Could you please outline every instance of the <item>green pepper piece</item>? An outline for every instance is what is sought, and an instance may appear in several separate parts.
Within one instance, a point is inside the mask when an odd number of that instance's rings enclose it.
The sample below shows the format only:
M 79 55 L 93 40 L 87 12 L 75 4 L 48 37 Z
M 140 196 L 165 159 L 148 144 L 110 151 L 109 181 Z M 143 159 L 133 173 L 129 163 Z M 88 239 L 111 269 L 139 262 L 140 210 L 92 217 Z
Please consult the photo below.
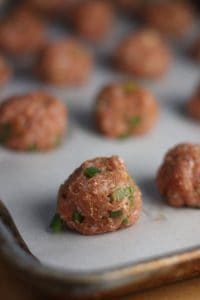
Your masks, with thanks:
M 94 166 L 90 167 L 89 167 L 84 170 L 84 175 L 89 178 L 91 178 L 100 173 L 101 173 L 101 170 L 97 168 Z
M 38 148 L 36 144 L 33 144 L 28 147 L 28 151 L 33 152 L 38 150 Z
M 123 210 L 117 210 L 115 211 L 111 211 L 110 213 L 110 217 L 113 218 L 117 218 L 122 216 L 123 214 Z
M 133 206 L 133 196 L 134 188 L 131 186 L 127 187 L 121 187 L 115 190 L 110 196 L 110 201 L 111 203 L 115 201 L 120 201 L 124 199 L 124 198 L 128 198 L 129 201 L 131 206 Z
M 2 144 L 6 143 L 6 142 L 9 138 L 12 132 L 12 129 L 10 124 L 8 123 L 4 123 L 6 124 L 2 124 L 0 127 L 0 143 Z
M 59 233 L 63 231 L 64 227 L 64 223 L 62 219 L 61 219 L 59 214 L 57 213 L 56 213 L 51 222 L 50 225 L 51 230 L 55 233 Z
M 124 225 L 128 225 L 129 223 L 128 218 L 124 218 L 126 219 L 123 219 L 122 224 Z
M 136 116 L 132 117 L 129 121 L 131 126 L 135 127 L 139 125 L 141 122 L 141 117 L 139 116 Z
M 82 223 L 84 219 L 84 216 L 80 215 L 82 214 L 77 211 L 75 211 L 72 216 L 73 221 L 78 224 Z
M 135 83 L 131 81 L 126 82 L 124 85 L 123 83 L 123 88 L 124 92 L 128 94 L 133 92 L 137 90 L 138 89 L 138 85 Z

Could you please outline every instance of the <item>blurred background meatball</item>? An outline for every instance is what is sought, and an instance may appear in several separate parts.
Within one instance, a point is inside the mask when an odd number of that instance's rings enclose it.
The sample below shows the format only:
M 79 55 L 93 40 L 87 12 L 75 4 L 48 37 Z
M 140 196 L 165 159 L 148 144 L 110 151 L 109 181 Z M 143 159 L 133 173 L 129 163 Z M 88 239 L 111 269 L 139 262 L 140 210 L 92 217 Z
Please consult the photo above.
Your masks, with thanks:
M 165 197 L 169 204 L 176 207 L 188 206 L 193 207 L 200 207 L 200 145 L 188 144 L 180 144 L 170 150 L 166 155 L 157 175 L 157 186 L 159 191 L 161 195 Z
M 122 82 L 124 83 L 111 84 L 104 87 L 102 91 L 98 94 L 95 112 L 95 118 L 97 126 L 100 132 L 108 137 L 115 138 L 122 138 L 134 135 L 147 133 L 154 125 L 157 119 L 158 113 L 158 106 L 156 100 L 152 94 L 148 91 L 140 86 L 132 82 Z
M 200 35 L 194 42 L 191 48 L 191 55 L 192 57 L 195 61 L 200 63 Z
M 111 31 L 114 19 L 114 13 L 112 7 L 108 2 L 101 0 L 87 0 L 81 2 L 74 7 L 72 14 L 72 21 L 73 27 L 78 34 L 83 37 L 91 41 L 97 41 L 101 40 Z
M 126 167 L 122 159 L 116 156 L 110 157 L 100 157 L 86 161 L 77 169 L 72 174 L 61 186 L 59 191 L 57 212 L 63 222 L 70 228 L 77 231 L 82 234 L 91 235 L 110 232 L 133 225 L 138 219 L 141 211 L 142 201 L 142 196 L 138 187 L 134 181 L 130 176 Z
M 37 63 L 36 70 L 40 78 L 48 83 L 59 85 L 65 85 L 74 86 L 82 84 L 87 80 L 91 72 L 92 68 L 93 61 L 92 56 L 86 48 L 78 41 L 74 39 L 65 39 L 63 40 L 55 41 L 48 44 L 41 52 Z
M 34 53 L 41 49 L 46 40 L 45 33 L 45 29 L 44 25 L 39 18 L 34 15 L 29 9 L 20 6 L 20 7 L 13 10 L 6 16 L 0 21 L 0 48 L 6 53 L 17 56 L 17 55 L 21 55 L 21 56 Z
M 65 106 L 58 100 L 54 97 L 42 91 L 34 92 L 12 97 L 0 104 L 0 143 L 6 147 L 17 150 L 26 151 L 48 150 L 57 147 L 62 140 L 62 139 L 66 130 L 67 118 Z
M 190 116 L 195 119 L 199 121 L 200 123 L 200 84 L 197 89 L 194 93 L 190 100 L 188 101 L 187 106 L 187 110 Z
M 0 53 L 0 85 L 1 85 L 5 83 L 11 78 L 12 74 L 12 69 L 6 58 L 2 55 Z
M 173 0 L 175 1 L 169 0 L 162 1 L 156 0 L 158 1 L 151 1 L 144 6 L 143 18 L 148 25 L 171 37 L 178 37 L 186 34 L 192 26 L 194 19 L 194 13 L 191 6 L 188 2 L 180 0 Z
M 123 40 L 121 42 L 114 54 L 115 63 L 118 69 L 125 72 L 139 77 L 150 78 L 158 78 L 165 74 L 168 71 L 171 59 L 171 55 L 170 51 L 158 33 L 152 30 L 145 29 L 143 30 L 139 30 L 131 34 Z

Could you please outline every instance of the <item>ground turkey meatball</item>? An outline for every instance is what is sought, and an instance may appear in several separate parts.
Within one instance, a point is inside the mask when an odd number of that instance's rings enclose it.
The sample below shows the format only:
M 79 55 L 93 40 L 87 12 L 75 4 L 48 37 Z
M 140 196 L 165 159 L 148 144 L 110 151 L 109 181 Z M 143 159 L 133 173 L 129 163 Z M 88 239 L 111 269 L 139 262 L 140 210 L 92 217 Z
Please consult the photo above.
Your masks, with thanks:
M 152 30 L 140 30 L 134 33 L 133 33 L 123 40 L 118 47 L 115 53 L 115 58 L 114 56 L 116 66 L 121 70 L 127 73 L 141 77 L 148 78 L 158 78 L 166 73 L 169 67 L 171 57 L 169 49 L 161 38 L 159 34 Z
M 0 23 L 0 48 L 7 53 L 13 55 L 24 55 L 31 54 L 37 51 L 41 48 L 45 41 L 44 25 L 35 15 L 31 13 L 31 11 L 23 7 L 15 10 L 10 14 L 3 19 Z
M 183 35 L 191 28 L 194 19 L 193 12 L 190 5 L 184 1 L 178 1 L 155 1 L 151 3 L 146 5 L 143 14 L 144 19 L 147 23 L 147 24 L 156 29 L 169 36 L 174 37 L 178 37 Z
M 116 156 L 109 157 L 101 157 L 84 162 L 65 182 L 60 188 L 58 198 L 57 216 L 54 219 L 51 226 L 54 230 L 59 215 L 62 221 L 70 228 L 86 235 L 92 235 L 102 233 L 110 232 L 133 225 L 138 219 L 141 211 L 142 199 L 141 192 L 131 177 L 130 177 L 122 159 Z
M 194 43 L 192 46 L 191 51 L 191 55 L 194 60 L 200 63 L 200 36 Z
M 36 67 L 38 75 L 45 81 L 49 83 L 60 85 L 79 85 L 84 83 L 88 78 L 90 74 L 92 67 L 92 56 L 84 46 L 77 41 L 73 39 L 65 39 L 67 40 L 56 41 L 48 45 L 42 50 Z
M 6 147 L 18 150 L 25 151 L 47 150 L 56 147 L 61 142 L 66 129 L 66 109 L 64 105 L 54 97 L 42 91 L 38 91 L 19 96 L 14 96 L 0 104 L 0 143 Z
M 96 108 L 95 113 L 95 118 L 97 126 L 100 132 L 108 137 L 113 138 L 124 138 L 133 135 L 142 134 L 146 133 L 151 130 L 155 123 L 158 115 L 158 106 L 156 100 L 152 94 L 148 91 L 138 85 L 131 82 L 126 83 L 114 84 L 108 85 L 101 91 L 97 98 Z
M 73 10 L 73 14 L 72 21 L 75 31 L 83 37 L 87 39 L 95 42 L 100 40 L 104 38 L 112 28 L 113 21 L 114 17 L 113 10 L 111 5 L 105 1 L 99 0 L 87 0 L 75 6 Z
M 199 121 L 200 121 L 200 84 L 196 91 L 187 104 L 187 110 L 190 116 Z
M 12 71 L 10 66 L 5 58 L 0 53 L 0 85 L 1 85 L 8 81 L 10 78 L 12 74 Z
M 164 161 L 158 172 L 157 177 L 157 185 L 158 189 L 162 196 L 166 198 L 169 204 L 176 207 L 187 206 L 196 207 L 200 207 L 200 145 L 186 144 L 179 144 L 174 148 L 169 151 L 165 157 Z

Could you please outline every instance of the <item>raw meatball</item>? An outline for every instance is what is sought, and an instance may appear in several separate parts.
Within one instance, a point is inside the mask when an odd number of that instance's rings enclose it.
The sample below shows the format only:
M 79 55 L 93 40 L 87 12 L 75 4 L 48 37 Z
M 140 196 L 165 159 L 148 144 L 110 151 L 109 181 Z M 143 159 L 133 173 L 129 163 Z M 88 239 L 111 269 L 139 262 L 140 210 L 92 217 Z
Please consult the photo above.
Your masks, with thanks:
M 172 37 L 178 37 L 183 35 L 191 28 L 194 19 L 193 12 L 190 5 L 184 1 L 178 1 L 156 1 L 146 5 L 144 11 L 144 19 L 147 23 L 149 25 L 160 31 L 165 34 Z
M 61 85 L 79 85 L 84 83 L 88 78 L 90 74 L 92 67 L 92 57 L 88 50 L 77 41 L 72 39 L 67 39 L 65 40 L 57 41 L 45 46 L 41 53 L 36 67 L 38 75 L 45 81 L 49 83 Z
M 12 71 L 10 66 L 5 58 L 0 53 L 0 85 L 3 84 L 9 80 L 12 74 Z
M 121 42 L 115 53 L 115 61 L 116 65 L 119 69 L 123 71 L 140 77 L 151 78 L 158 78 L 165 74 L 169 68 L 171 57 L 169 49 L 161 38 L 159 34 L 154 31 L 150 30 L 140 30 L 130 35 Z
M 186 144 L 179 144 L 168 152 L 161 167 L 158 172 L 157 177 L 157 186 L 160 193 L 166 198 L 170 205 L 177 207 L 186 206 L 196 207 L 200 207 L 200 145 Z
M 187 110 L 190 116 L 199 121 L 200 121 L 200 84 L 199 86 L 192 97 L 189 101 L 187 105 Z
M 58 206 L 57 211 L 61 219 L 72 229 L 86 235 L 91 235 L 113 231 L 133 225 L 138 219 L 141 211 L 142 199 L 141 192 L 129 174 L 121 158 L 114 156 L 109 158 L 105 157 L 98 158 L 84 162 L 69 178 L 60 188 L 58 198 Z
M 200 63 L 200 36 L 194 43 L 192 46 L 191 51 L 191 55 L 194 59 L 196 61 Z
M 42 91 L 38 91 L 19 96 L 13 96 L 0 105 L 0 140 L 1 144 L 9 148 L 25 151 L 47 150 L 56 147 L 61 141 L 66 130 L 66 109 L 64 105 L 54 97 Z
M 35 15 L 31 13 L 31 11 L 23 7 L 15 10 L 0 22 L 0 48 L 7 53 L 13 55 L 22 55 L 31 54 L 37 51 L 41 48 L 45 41 L 44 25 Z
M 73 15 L 72 19 L 74 29 L 83 37 L 89 40 L 94 41 L 98 41 L 104 38 L 112 28 L 113 21 L 114 17 L 112 7 L 107 3 L 101 0 L 86 0 L 76 6 L 73 11 Z
M 105 135 L 112 138 L 121 138 L 126 137 L 131 135 L 142 134 L 148 132 L 154 125 L 156 121 L 158 114 L 158 106 L 155 98 L 150 92 L 136 84 L 129 82 L 127 83 L 111 84 L 107 86 L 102 90 L 98 96 L 96 106 L 95 117 L 98 129 Z

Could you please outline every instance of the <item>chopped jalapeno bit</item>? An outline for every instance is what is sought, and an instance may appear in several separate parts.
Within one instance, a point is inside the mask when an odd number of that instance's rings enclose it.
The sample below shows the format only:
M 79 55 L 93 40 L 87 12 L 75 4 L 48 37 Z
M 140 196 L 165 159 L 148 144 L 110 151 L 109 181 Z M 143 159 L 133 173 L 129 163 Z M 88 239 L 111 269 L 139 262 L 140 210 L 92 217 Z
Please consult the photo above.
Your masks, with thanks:
M 58 135 L 55 140 L 55 146 L 59 146 L 61 143 L 62 139 L 60 135 Z
M 28 147 L 28 151 L 33 152 L 38 150 L 38 148 L 36 144 L 33 144 Z
M 141 117 L 139 116 L 135 116 L 131 118 L 130 117 L 130 122 L 131 126 L 134 126 L 132 127 L 138 126 L 141 122 Z
M 110 213 L 110 217 L 113 218 L 117 218 L 122 216 L 123 215 L 123 211 L 121 210 L 117 210 L 115 211 L 111 211 Z
M 128 187 L 124 187 L 116 189 L 110 196 L 110 201 L 111 203 L 115 201 L 120 201 L 124 199 L 124 198 L 128 198 L 129 201 L 132 207 L 133 203 L 133 196 L 134 188 L 130 186 Z
M 127 82 L 123 85 L 123 89 L 125 93 L 131 93 L 137 90 L 138 86 L 137 84 L 131 81 L 128 82 Z
M 75 211 L 72 216 L 72 218 L 74 222 L 79 224 L 83 222 L 84 218 L 84 216 L 80 215 L 82 214 L 77 211 Z
M 55 214 L 55 215 L 52 220 L 50 224 L 50 227 L 53 232 L 56 233 L 62 232 L 64 228 L 64 223 L 62 219 L 60 218 L 59 214 Z
M 121 139 L 121 140 L 129 138 L 130 134 L 126 132 L 127 133 L 123 133 L 117 137 L 119 138 L 117 139 Z
M 2 124 L 0 128 L 0 143 L 2 143 L 2 144 L 6 142 L 10 136 L 12 132 L 12 129 L 10 124 L 6 123 L 4 124 Z
M 129 223 L 128 218 L 124 218 L 126 219 L 123 219 L 122 224 L 124 225 L 128 225 Z
M 91 167 L 89 167 L 84 170 L 84 175 L 89 178 L 91 178 L 100 173 L 101 173 L 101 170 L 93 166 Z

